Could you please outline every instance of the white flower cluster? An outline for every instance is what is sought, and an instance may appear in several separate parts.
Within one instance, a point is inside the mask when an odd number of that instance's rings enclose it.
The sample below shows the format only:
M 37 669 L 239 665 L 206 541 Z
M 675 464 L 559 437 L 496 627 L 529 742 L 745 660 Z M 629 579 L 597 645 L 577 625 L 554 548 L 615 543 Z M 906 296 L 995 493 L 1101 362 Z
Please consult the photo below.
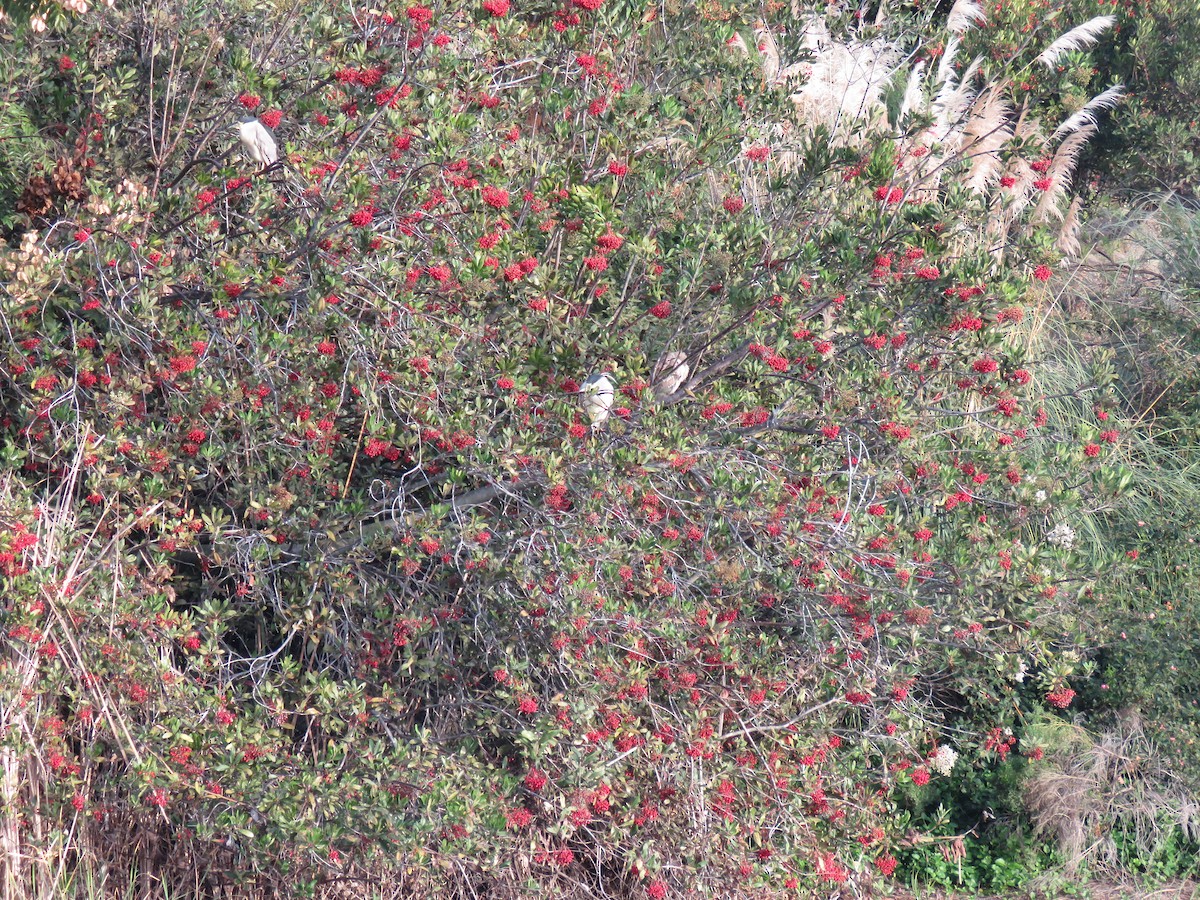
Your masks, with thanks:
M 89 0 L 55 0 L 66 11 L 82 15 L 89 11 L 90 5 Z M 29 23 L 32 31 L 39 34 L 47 30 L 49 11 L 42 11 L 31 16 Z M 114 5 L 115 0 L 104 0 L 104 5 L 110 8 Z M 0 20 L 4 15 L 0 13 Z
M 1024 659 L 1020 659 L 1018 662 L 1017 669 L 1013 676 L 1014 680 L 1019 683 L 1023 683 L 1025 679 L 1028 669 Z
M 1050 531 L 1046 535 L 1046 541 L 1051 544 L 1062 548 L 1068 550 L 1072 549 L 1076 536 L 1075 530 L 1065 522 L 1060 522 Z
M 949 745 L 940 745 L 933 756 L 929 758 L 928 765 L 935 771 L 942 775 L 949 776 L 959 756 L 958 752 Z
M 145 185 L 126 178 L 118 185 L 115 191 L 116 208 L 121 211 L 107 223 L 107 227 L 115 228 L 125 224 L 140 222 L 143 218 L 138 211 L 138 207 L 149 192 Z M 113 206 L 98 195 L 93 195 L 84 206 L 87 211 L 98 218 L 106 218 L 113 214 Z
M 48 255 L 39 242 L 39 232 L 31 230 L 22 235 L 19 249 L 14 252 L 6 252 L 0 259 L 0 273 L 14 276 L 17 283 L 27 285 L 33 281 L 41 266 L 46 262 Z

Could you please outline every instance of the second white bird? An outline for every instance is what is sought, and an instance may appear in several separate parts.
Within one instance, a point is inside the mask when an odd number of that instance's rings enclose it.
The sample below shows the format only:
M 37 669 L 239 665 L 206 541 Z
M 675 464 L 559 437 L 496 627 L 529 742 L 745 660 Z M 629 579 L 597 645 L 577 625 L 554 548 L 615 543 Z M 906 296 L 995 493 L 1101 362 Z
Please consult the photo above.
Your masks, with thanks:
M 616 384 L 607 372 L 594 373 L 586 379 L 580 388 L 581 402 L 585 414 L 588 418 L 593 429 L 598 429 L 609 416 L 613 405 Z
M 252 160 L 264 166 L 273 165 L 278 159 L 278 152 L 276 143 L 271 133 L 256 117 L 245 117 L 233 128 L 237 130 L 240 142 Z
M 668 351 L 662 355 L 652 371 L 651 378 L 655 398 L 660 401 L 676 393 L 686 381 L 690 373 L 690 368 L 686 354 L 680 351 Z

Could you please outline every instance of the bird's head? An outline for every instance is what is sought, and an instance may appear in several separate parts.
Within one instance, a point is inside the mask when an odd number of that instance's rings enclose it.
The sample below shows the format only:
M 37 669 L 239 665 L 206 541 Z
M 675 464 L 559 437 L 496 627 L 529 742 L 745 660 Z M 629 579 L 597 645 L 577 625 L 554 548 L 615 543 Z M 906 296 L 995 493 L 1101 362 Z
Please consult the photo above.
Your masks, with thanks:
M 240 136 L 244 136 L 252 133 L 259 124 L 258 120 L 254 117 L 241 117 L 237 122 L 229 126 L 229 130 Z
M 665 351 L 654 366 L 652 380 L 671 374 L 688 364 L 688 355 L 681 351 Z
M 601 391 L 610 393 L 615 389 L 616 384 L 609 372 L 599 372 L 591 375 L 581 384 L 580 391 L 583 393 L 593 394 Z

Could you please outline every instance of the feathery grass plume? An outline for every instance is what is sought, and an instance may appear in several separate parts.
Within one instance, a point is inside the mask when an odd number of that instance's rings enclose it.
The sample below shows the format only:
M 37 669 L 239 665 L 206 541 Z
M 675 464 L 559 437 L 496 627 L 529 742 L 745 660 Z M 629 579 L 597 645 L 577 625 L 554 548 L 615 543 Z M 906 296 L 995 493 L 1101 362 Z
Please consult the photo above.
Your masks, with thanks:
M 799 63 L 794 63 L 780 70 L 777 83 L 785 83 L 790 80 L 805 75 L 809 70 L 809 64 L 804 62 Z
M 1027 160 L 1017 160 L 1007 174 L 1015 175 L 1016 181 L 1010 189 L 1008 205 L 1014 217 L 1028 207 L 1031 201 L 1034 183 L 1038 178 L 1038 174 Z
M 801 36 L 801 45 L 804 49 L 819 52 L 826 49 L 834 43 L 827 24 L 824 18 L 813 16 L 806 20 Z
M 1013 127 L 1014 140 L 1026 146 L 1028 153 L 1039 153 L 1044 151 L 1047 141 L 1041 129 L 1041 123 L 1039 119 L 1029 114 L 1027 105 L 1023 105 L 1018 115 L 1017 121 Z
M 954 145 L 957 141 L 957 135 L 961 134 L 969 110 L 976 97 L 976 91 L 971 87 L 981 62 L 978 58 L 969 65 L 960 78 L 955 78 L 953 73 L 943 82 L 942 87 L 932 105 L 935 122 L 933 129 L 933 141 Z
M 768 84 L 778 84 L 780 79 L 781 59 L 777 42 L 763 21 L 755 22 L 754 33 L 756 45 L 762 58 L 763 75 Z
M 1080 233 L 1082 221 L 1081 217 L 1082 197 L 1076 194 L 1072 200 L 1065 215 L 1055 242 L 1055 248 L 1065 256 L 1073 258 L 1078 257 L 1081 251 Z
M 909 74 L 899 113 L 899 121 L 903 122 L 905 116 L 914 110 L 923 100 L 923 93 L 925 62 L 921 61 L 915 65 Z
M 1097 114 L 1103 110 L 1113 108 L 1124 95 L 1124 85 L 1118 84 L 1107 89 L 1094 97 L 1080 109 L 1059 125 L 1052 136 L 1053 140 L 1078 130 L 1087 125 L 1098 125 Z
M 952 37 L 948 43 L 935 76 L 935 83 L 940 83 L 940 88 L 926 110 L 935 118 L 933 125 L 917 136 L 916 144 L 935 150 L 917 161 L 906 156 L 903 170 L 897 173 L 904 181 L 918 188 L 917 201 L 930 200 L 940 183 L 947 159 L 960 154 L 966 140 L 964 136 L 973 105 L 977 98 L 974 82 L 981 64 L 981 58 L 974 59 L 960 77 L 953 71 L 953 62 L 959 48 L 958 38 Z M 922 97 L 910 82 L 909 90 L 914 90 L 913 103 Z M 906 89 L 905 103 L 911 102 Z
M 1076 131 L 1065 139 L 1056 150 L 1045 176 L 1051 180 L 1051 186 L 1043 192 L 1033 212 L 1031 221 L 1035 224 L 1041 224 L 1053 220 L 1063 219 L 1062 201 L 1068 194 L 1069 185 L 1081 152 L 1084 146 L 1097 131 L 1096 125 L 1088 125 Z
M 998 264 L 1002 262 L 1009 235 L 1024 209 L 1028 207 L 1034 181 L 1037 177 L 1029 162 L 1018 157 L 1013 159 L 1005 169 L 1003 176 L 1014 179 L 1012 185 L 996 192 L 990 205 L 985 234 L 992 254 Z
M 953 65 L 960 45 L 959 38 L 955 35 L 948 41 L 941 55 L 935 81 L 940 84 L 945 84 L 953 78 Z
M 949 13 L 946 24 L 947 30 L 956 35 L 961 34 L 975 26 L 986 21 L 986 12 L 976 0 L 956 0 Z
M 1073 173 L 1083 146 L 1099 131 L 1096 125 L 1087 125 L 1069 136 L 1061 143 L 1055 152 L 1048 174 L 1056 178 L 1060 177 L 1064 180 L 1068 180 Z
M 963 103 L 958 92 L 959 85 L 953 75 L 948 80 L 942 81 L 938 92 L 929 105 L 929 112 L 934 116 L 934 124 L 927 130 L 931 140 L 935 142 L 940 142 L 944 141 L 956 116 L 956 107 L 959 114 L 969 105 L 969 100 Z
M 940 176 L 943 169 L 944 157 L 942 153 L 931 151 L 930 145 L 931 129 L 924 130 L 898 142 L 896 146 L 897 163 L 892 179 L 894 184 L 905 188 L 906 201 L 918 203 L 929 202 L 935 198 L 940 182 Z
M 1049 68 L 1053 68 L 1062 55 L 1069 52 L 1086 48 L 1096 42 L 1101 34 L 1115 24 L 1115 17 L 1111 15 L 1100 15 L 1069 31 L 1049 45 L 1035 60 Z
M 982 194 L 999 179 L 1002 166 L 1000 151 L 1014 134 L 1008 123 L 1012 110 L 1004 94 L 1004 84 L 995 84 L 981 92 L 973 105 L 964 130 L 959 152 L 970 162 L 970 169 L 964 185 L 973 192 Z
M 807 121 L 826 124 L 844 141 L 847 131 L 871 121 L 885 111 L 879 97 L 898 69 L 900 54 L 892 44 L 880 41 L 868 43 L 832 44 L 818 53 L 806 83 L 790 96 L 801 118 Z

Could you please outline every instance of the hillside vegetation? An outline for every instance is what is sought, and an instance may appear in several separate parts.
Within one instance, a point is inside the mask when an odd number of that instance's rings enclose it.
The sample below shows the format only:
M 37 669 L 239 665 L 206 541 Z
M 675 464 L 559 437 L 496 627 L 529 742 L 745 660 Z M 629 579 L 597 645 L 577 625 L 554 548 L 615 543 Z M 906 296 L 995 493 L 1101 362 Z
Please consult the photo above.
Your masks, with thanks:
M 998 890 L 1098 873 L 1151 880 L 1190 875 L 1200 833 L 1193 541 L 1200 484 L 1194 452 L 1198 212 L 1176 198 L 1130 205 L 1104 124 L 1121 116 L 1126 90 L 1094 69 L 1093 51 L 1126 65 L 1129 22 L 1084 5 L 848 7 L 628 0 L 481 0 L 386 5 L 238 0 L 10 8 L 0 27 L 0 272 L 0 877 L 5 897 L 744 897 L 889 894 L 900 883 Z M 273 134 L 276 153 L 243 144 L 236 124 L 251 117 Z M 1177 127 L 1164 99 L 1153 121 Z

